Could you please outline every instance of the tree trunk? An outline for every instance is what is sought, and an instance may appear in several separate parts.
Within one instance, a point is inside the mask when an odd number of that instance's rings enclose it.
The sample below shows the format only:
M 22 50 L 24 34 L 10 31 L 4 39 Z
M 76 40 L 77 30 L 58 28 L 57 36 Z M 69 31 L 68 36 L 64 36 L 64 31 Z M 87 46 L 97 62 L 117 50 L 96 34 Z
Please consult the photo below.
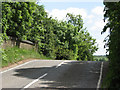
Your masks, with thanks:
M 20 48 L 20 40 L 18 38 L 16 41 L 16 47 Z

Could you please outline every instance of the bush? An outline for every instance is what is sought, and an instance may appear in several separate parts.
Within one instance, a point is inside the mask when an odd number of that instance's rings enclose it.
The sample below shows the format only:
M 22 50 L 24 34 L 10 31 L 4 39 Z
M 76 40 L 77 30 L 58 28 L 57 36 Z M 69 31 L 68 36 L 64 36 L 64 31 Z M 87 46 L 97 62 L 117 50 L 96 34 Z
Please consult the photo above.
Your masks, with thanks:
M 4 51 L 4 49 L 0 48 L 0 62 L 1 60 L 0 64 L 2 64 L 2 62 L 5 63 L 3 62 L 8 62 L 8 60 L 7 56 Z M 0 34 L 0 46 L 2 46 L 3 40 L 3 36 L 4 38 L 3 34 Z
M 74 58 L 74 54 L 72 50 L 62 48 L 58 47 L 60 48 L 57 48 L 56 55 L 56 59 L 59 60 L 73 60 Z

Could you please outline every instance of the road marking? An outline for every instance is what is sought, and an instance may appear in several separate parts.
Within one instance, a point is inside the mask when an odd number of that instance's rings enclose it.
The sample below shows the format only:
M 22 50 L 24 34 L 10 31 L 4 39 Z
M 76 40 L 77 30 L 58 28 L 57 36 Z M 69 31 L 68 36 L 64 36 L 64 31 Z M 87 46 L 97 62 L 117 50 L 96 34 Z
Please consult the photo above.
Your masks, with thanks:
M 22 87 L 24 88 L 20 90 L 24 90 L 24 89 L 29 87 L 38 81 L 40 81 L 38 80 L 46 76 L 48 73 L 45 73 L 45 74 L 41 76 L 37 79 L 36 79 L 24 87 Z
M 101 64 L 101 67 L 99 79 L 97 85 L 97 89 L 95 90 L 99 90 L 102 77 L 103 65 L 103 61 Z
M 60 67 L 62 64 L 66 62 L 67 61 L 64 61 L 62 62 L 56 66 L 56 68 Z
M 46 76 L 48 73 L 45 73 L 45 74 L 36 79 L 21 89 L 22 90 L 23 90 L 29 87 L 38 81 L 40 81 L 38 80 Z M 56 66 L 56 68 L 60 67 L 64 62 L 67 62 L 65 61 L 62 62 Z
M 40 81 L 38 80 L 46 76 L 48 73 L 45 73 L 45 74 L 41 76 L 37 79 L 36 79 L 21 89 L 22 90 L 24 90 L 26 88 L 30 87 L 30 86 L 38 81 Z M 6 72 L 17 68 L 27 64 L 35 61 L 39 61 L 38 60 L 35 60 L 31 61 L 24 63 L 12 68 L 8 69 L 4 71 L 0 72 L 1 74 Z M 64 63 L 69 61 L 64 61 L 62 62 L 55 67 L 57 68 L 59 67 Z
M 27 64 L 35 61 L 39 61 L 38 60 L 35 60 L 31 61 L 24 63 L 12 68 L 8 69 L 4 71 L 0 72 L 1 74 L 6 72 L 17 68 Z

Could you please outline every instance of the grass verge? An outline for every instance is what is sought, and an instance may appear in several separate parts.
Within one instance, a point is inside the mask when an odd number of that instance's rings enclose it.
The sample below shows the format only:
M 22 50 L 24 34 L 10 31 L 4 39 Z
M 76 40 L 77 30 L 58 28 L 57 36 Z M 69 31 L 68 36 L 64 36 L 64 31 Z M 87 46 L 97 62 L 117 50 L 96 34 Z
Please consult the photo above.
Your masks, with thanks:
M 48 60 L 52 58 L 46 57 L 44 56 L 39 54 L 39 53 L 32 49 L 28 49 L 30 50 L 20 48 L 14 47 L 11 48 L 7 47 L 4 51 L 5 55 L 6 53 L 6 58 L 2 60 L 2 67 L 9 66 L 7 65 L 12 64 L 22 60 L 31 58 L 40 59 L 48 59 Z

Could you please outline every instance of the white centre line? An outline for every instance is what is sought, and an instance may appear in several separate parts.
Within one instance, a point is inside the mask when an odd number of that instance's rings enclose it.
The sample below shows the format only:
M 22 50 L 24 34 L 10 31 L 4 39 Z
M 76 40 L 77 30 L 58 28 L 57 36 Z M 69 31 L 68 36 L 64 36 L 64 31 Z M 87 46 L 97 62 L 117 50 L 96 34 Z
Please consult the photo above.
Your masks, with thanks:
M 30 87 L 32 85 L 38 81 L 42 78 L 46 76 L 48 73 L 45 73 L 45 74 L 36 79 L 27 85 L 22 88 L 21 90 L 23 90 Z M 65 61 L 62 62 L 56 66 L 56 68 L 60 67 L 64 62 L 67 62 Z
M 45 74 L 36 79 L 21 89 L 21 90 L 25 90 L 24 89 L 29 87 L 38 81 L 40 81 L 38 80 L 46 76 L 48 73 L 45 73 Z
M 64 61 L 62 62 L 56 66 L 56 68 L 60 67 L 62 64 L 66 62 L 67 61 Z
M 44 74 L 30 83 L 22 88 L 21 90 L 25 90 L 24 89 L 29 87 L 38 81 L 40 81 L 38 80 L 46 76 L 48 73 L 46 73 Z M 4 71 L 0 72 L 1 74 L 6 72 L 17 68 L 25 65 L 32 62 L 38 61 L 40 60 L 35 60 L 31 61 L 24 63 L 12 68 L 8 69 Z M 68 61 L 64 61 L 62 62 L 55 67 L 57 68 L 59 67 L 64 63 Z
M 99 90 L 102 77 L 103 65 L 103 61 L 101 64 L 101 67 L 99 79 L 97 85 L 97 89 L 95 90 Z

